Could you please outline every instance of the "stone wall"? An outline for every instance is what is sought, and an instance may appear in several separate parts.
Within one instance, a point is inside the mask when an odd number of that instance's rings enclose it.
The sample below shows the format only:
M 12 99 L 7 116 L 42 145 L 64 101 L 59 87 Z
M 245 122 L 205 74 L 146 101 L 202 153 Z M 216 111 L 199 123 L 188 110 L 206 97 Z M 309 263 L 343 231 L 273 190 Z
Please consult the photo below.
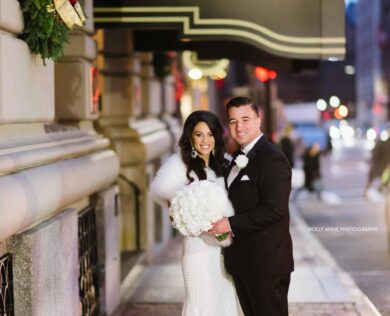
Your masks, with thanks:
M 104 236 L 101 240 L 102 266 L 110 277 L 103 279 L 102 288 L 106 289 L 106 295 L 102 301 L 102 312 L 108 315 L 112 313 L 118 302 L 111 294 L 119 291 L 118 277 L 114 277 L 119 270 L 118 251 L 111 247 L 112 242 L 119 246 L 119 241 L 112 237 L 119 234 L 118 223 L 108 215 L 114 211 L 116 188 L 111 186 L 119 174 L 119 163 L 117 155 L 110 148 L 109 140 L 96 132 L 92 123 L 100 116 L 92 96 L 92 68 L 97 54 L 95 42 L 92 38 L 93 32 L 93 0 L 80 1 L 88 18 L 86 27 L 70 34 L 70 44 L 65 47 L 65 55 L 56 65 L 48 59 L 45 66 L 40 56 L 32 55 L 26 43 L 17 37 L 23 29 L 23 20 L 18 0 L 0 0 L 0 193 L 1 220 L 0 225 L 0 255 L 10 251 L 14 259 L 15 315 L 78 315 L 80 311 L 79 295 L 78 230 L 78 213 L 101 192 L 100 214 L 107 214 L 100 217 L 98 236 Z

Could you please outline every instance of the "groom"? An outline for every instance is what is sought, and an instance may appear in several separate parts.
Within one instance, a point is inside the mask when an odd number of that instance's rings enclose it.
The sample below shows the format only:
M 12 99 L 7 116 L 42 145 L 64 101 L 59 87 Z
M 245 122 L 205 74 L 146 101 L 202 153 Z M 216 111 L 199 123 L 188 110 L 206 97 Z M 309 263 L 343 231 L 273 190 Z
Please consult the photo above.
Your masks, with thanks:
M 291 168 L 287 160 L 280 150 L 267 140 L 260 130 L 261 120 L 257 106 L 247 97 L 235 97 L 227 103 L 226 108 L 231 136 L 241 147 L 240 155 L 245 155 L 249 159 L 245 167 L 245 157 L 239 157 L 237 165 L 233 160 L 228 167 L 225 180 L 229 196 L 235 210 L 235 215 L 221 220 L 214 224 L 211 233 L 222 233 L 231 231 L 234 236 L 233 244 L 224 250 L 224 255 L 226 268 L 233 277 L 238 296 L 245 316 L 259 316 L 288 315 L 288 306 L 287 297 L 290 280 L 290 275 L 294 268 L 292 252 L 292 243 L 289 231 L 289 197 L 291 186 Z

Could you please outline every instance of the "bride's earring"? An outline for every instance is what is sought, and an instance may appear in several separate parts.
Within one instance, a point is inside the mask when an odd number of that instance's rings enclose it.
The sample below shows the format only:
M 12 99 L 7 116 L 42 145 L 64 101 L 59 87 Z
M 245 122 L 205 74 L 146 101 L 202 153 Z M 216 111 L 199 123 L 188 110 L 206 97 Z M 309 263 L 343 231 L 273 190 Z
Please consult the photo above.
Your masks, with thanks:
M 215 156 L 215 147 L 212 151 L 212 155 Z
M 195 159 L 198 155 L 198 154 L 194 147 L 192 147 L 191 152 L 191 158 Z

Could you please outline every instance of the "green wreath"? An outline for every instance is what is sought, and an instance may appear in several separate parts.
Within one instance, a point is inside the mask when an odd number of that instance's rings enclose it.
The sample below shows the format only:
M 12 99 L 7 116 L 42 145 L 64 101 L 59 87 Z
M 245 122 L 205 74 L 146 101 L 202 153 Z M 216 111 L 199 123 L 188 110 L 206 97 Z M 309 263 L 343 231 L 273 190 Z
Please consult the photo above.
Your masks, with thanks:
M 24 20 L 24 30 L 19 37 L 27 43 L 33 53 L 41 55 L 45 65 L 45 59 L 51 59 L 55 61 L 62 57 L 65 44 L 69 42 L 69 30 L 73 30 L 76 27 L 82 27 L 85 23 L 86 18 L 82 9 L 77 0 L 19 0 L 21 4 Z

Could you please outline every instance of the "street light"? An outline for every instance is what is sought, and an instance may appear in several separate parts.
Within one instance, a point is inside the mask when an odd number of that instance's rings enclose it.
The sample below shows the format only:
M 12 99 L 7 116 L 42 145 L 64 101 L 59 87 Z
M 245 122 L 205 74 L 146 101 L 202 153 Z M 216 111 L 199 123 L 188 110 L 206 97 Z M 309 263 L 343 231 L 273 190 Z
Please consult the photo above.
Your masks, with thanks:
M 214 74 L 210 75 L 210 78 L 213 80 L 219 80 L 224 79 L 227 75 L 226 71 L 224 70 L 222 70 Z
M 193 68 L 188 71 L 188 75 L 191 79 L 196 80 L 197 80 L 201 79 L 203 75 L 202 71 L 198 68 Z
M 344 68 L 345 73 L 349 75 L 354 75 L 355 73 L 355 69 L 353 65 L 346 65 Z
M 344 105 L 340 105 L 338 109 L 338 112 L 341 117 L 344 118 L 348 115 L 348 108 Z
M 387 141 L 389 137 L 389 134 L 387 130 L 382 130 L 384 131 L 381 131 L 380 135 L 380 139 L 383 141 Z
M 369 128 L 367 131 L 366 136 L 368 140 L 374 141 L 376 139 L 377 135 L 376 131 L 372 128 Z
M 317 109 L 320 111 L 325 111 L 327 107 L 327 104 L 325 100 L 323 99 L 318 99 L 316 103 Z
M 331 126 L 329 130 L 329 136 L 333 139 L 339 139 L 341 135 L 341 133 L 339 129 L 335 126 Z
M 355 134 L 354 130 L 351 126 L 347 125 L 342 125 L 341 127 L 340 125 L 340 130 L 341 136 L 345 139 L 351 139 L 353 138 Z
M 335 108 L 337 108 L 340 104 L 340 99 L 336 96 L 331 96 L 329 100 L 330 105 Z

